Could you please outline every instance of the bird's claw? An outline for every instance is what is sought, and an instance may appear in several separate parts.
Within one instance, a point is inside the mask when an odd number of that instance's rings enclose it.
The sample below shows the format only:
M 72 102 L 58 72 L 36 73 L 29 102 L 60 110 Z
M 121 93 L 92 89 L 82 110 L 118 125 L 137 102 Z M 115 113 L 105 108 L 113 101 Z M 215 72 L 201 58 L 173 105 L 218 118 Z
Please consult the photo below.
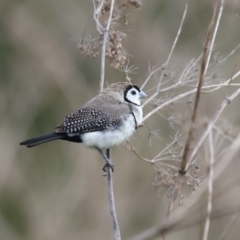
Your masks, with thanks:
M 107 168 L 110 168 L 113 173 L 114 171 L 114 164 L 112 163 L 107 163 L 103 166 L 102 170 L 105 172 L 107 172 Z

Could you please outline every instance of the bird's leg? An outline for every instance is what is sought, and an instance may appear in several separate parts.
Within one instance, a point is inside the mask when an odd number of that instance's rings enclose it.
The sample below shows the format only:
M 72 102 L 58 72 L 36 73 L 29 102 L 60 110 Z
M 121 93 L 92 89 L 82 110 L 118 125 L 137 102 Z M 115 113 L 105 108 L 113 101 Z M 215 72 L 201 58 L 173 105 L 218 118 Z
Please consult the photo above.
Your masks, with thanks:
M 107 169 L 105 168 L 110 167 L 113 173 L 114 170 L 114 165 L 110 159 L 109 160 L 110 156 L 110 149 L 107 149 L 106 152 L 106 156 L 101 149 L 97 148 L 98 152 L 99 152 L 106 162 L 107 163 L 103 166 L 102 170 L 106 172 L 107 172 Z
M 106 149 L 106 155 L 109 160 L 110 160 L 110 156 L 111 150 L 110 149 Z
M 113 164 L 113 167 L 109 166 L 109 164 L 107 163 L 104 165 L 103 170 L 104 171 L 106 172 L 107 171 L 106 167 L 110 167 L 113 173 L 114 169 L 114 167 L 113 169 L 114 165 L 111 161 L 110 156 L 111 151 L 110 148 L 108 149 L 106 149 L 106 156 L 109 161 Z

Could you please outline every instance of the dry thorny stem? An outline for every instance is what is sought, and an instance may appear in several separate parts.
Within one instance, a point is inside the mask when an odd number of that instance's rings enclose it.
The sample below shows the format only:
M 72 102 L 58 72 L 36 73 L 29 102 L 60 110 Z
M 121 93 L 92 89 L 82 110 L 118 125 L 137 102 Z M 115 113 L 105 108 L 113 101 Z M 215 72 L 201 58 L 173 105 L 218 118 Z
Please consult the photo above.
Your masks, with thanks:
M 207 35 L 204 47 L 202 59 L 201 68 L 199 80 L 195 101 L 195 105 L 194 107 L 189 130 L 186 143 L 183 152 L 183 154 L 181 162 L 181 172 L 185 173 L 186 169 L 186 166 L 190 149 L 190 144 L 192 143 L 193 139 L 194 126 L 196 121 L 197 113 L 200 101 L 201 92 L 204 80 L 204 76 L 206 71 L 207 64 L 207 60 L 210 52 L 210 46 L 209 46 L 212 41 L 212 34 L 214 25 L 214 21 L 217 9 L 217 5 L 215 2 L 213 14 L 207 33 Z
M 208 234 L 210 226 L 210 218 L 212 210 L 212 205 L 213 187 L 213 175 L 214 171 L 213 167 L 214 161 L 214 153 L 213 136 L 212 131 L 210 131 L 209 136 L 209 151 L 210 155 L 209 160 L 210 158 L 209 165 L 209 172 L 208 177 L 209 175 L 208 184 L 208 197 L 207 210 L 205 224 L 204 229 L 203 240 L 207 240 L 208 238 Z

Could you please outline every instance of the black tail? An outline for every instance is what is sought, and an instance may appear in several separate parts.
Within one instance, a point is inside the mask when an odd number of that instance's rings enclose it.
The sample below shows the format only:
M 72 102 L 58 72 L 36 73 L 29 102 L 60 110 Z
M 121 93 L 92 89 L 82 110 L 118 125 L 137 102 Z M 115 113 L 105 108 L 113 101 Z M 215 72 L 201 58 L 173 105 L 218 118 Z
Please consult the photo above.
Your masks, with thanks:
M 59 139 L 63 139 L 64 136 L 60 134 L 54 133 L 55 132 L 43 135 L 33 138 L 26 140 L 20 143 L 20 145 L 27 145 L 27 147 L 33 147 L 38 145 L 44 143 L 55 140 Z

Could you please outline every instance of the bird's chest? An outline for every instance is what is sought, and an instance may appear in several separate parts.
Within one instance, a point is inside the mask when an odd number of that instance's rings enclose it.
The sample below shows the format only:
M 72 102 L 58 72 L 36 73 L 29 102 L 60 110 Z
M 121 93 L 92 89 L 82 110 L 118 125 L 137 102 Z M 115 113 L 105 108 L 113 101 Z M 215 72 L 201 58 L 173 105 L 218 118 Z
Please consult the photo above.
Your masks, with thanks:
M 136 118 L 133 114 L 129 114 L 128 116 L 124 116 L 123 118 L 121 127 L 115 132 L 120 135 L 118 137 L 124 139 L 121 141 L 123 141 L 130 137 L 135 131 L 138 124 Z
M 101 149 L 104 148 L 110 148 L 114 146 L 118 145 L 122 143 L 132 135 L 135 131 L 136 125 L 140 124 L 142 117 L 141 113 L 135 113 L 134 116 L 131 114 L 124 115 L 120 118 L 122 118 L 122 123 L 119 127 L 115 128 L 111 128 L 111 127 L 103 131 L 94 132 L 88 133 L 82 135 L 83 144 L 87 147 L 96 147 Z
M 139 109 L 135 108 L 137 109 L 132 109 L 132 111 L 130 114 L 123 116 L 122 117 L 122 125 L 119 130 L 120 130 L 121 134 L 119 132 L 120 138 L 123 138 L 122 142 L 123 141 L 124 141 L 132 135 L 135 131 L 140 123 L 141 123 L 142 119 L 142 110 L 140 107 Z

